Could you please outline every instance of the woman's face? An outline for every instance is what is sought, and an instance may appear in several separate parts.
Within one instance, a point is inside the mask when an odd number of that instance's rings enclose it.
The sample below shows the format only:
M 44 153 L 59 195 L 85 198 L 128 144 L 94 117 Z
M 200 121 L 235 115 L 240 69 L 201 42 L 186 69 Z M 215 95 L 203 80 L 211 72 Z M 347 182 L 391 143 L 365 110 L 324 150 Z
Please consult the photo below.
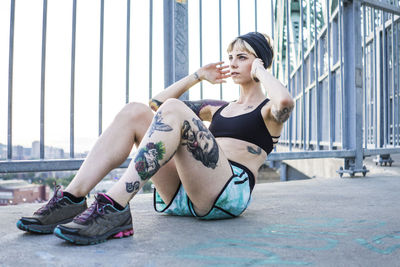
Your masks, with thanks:
M 203 152 L 208 153 L 210 152 L 213 147 L 214 143 L 214 142 L 211 135 L 208 133 L 204 131 L 199 131 L 197 134 L 196 138 L 199 146 Z
M 246 51 L 245 51 L 238 49 L 236 45 L 235 45 L 233 49 L 229 54 L 230 67 L 230 71 L 231 77 L 234 82 L 234 83 L 239 84 L 247 83 L 253 80 L 251 76 L 251 70 L 252 64 L 254 60 L 256 57 L 252 54 Z

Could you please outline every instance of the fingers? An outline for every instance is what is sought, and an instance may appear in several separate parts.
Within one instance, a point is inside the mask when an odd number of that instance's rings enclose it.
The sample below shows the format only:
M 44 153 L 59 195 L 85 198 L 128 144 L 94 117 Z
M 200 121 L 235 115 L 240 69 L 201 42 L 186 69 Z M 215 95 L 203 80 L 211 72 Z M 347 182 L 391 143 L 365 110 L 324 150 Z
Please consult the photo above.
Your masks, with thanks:
M 220 61 L 213 64 L 215 66 L 221 65 L 225 62 L 224 61 Z
M 219 72 L 222 74 L 226 74 L 230 72 L 230 70 L 226 70 Z

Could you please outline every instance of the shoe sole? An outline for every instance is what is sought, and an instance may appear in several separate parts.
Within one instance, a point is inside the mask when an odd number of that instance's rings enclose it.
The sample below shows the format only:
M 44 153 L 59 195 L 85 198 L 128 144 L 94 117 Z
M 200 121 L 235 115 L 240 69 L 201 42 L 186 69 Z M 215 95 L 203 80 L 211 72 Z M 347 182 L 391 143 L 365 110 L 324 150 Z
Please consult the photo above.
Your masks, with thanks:
M 62 233 L 61 229 L 57 227 L 54 230 L 54 234 L 58 237 L 71 243 L 79 245 L 92 245 L 100 243 L 107 241 L 107 239 L 112 238 L 121 238 L 130 236 L 134 234 L 134 233 L 133 229 L 131 225 L 125 225 L 127 226 L 122 226 L 114 229 L 102 235 L 90 237 L 81 236 L 68 234 L 66 233 Z
M 36 224 L 26 225 L 20 220 L 18 221 L 16 225 L 18 229 L 32 233 L 37 234 L 52 234 L 57 225 L 62 224 L 68 223 L 72 221 L 74 219 L 72 218 L 66 220 L 58 222 L 59 223 L 48 225 L 40 225 Z

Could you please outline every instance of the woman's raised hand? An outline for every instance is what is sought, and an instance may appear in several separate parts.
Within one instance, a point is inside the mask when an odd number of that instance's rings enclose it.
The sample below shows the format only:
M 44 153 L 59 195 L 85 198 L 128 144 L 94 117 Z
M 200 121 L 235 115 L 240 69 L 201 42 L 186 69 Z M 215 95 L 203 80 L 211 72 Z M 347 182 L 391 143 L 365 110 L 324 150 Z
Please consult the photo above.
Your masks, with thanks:
M 206 65 L 202 67 L 197 71 L 198 75 L 201 80 L 206 80 L 212 84 L 226 83 L 225 82 L 227 81 L 225 79 L 230 77 L 229 69 L 226 69 L 230 66 L 226 65 L 221 65 L 225 62 L 221 61 L 219 62 L 213 63 Z
M 258 75 L 259 75 L 263 72 L 261 71 L 265 71 L 264 64 L 263 66 L 263 61 L 259 58 L 255 58 L 252 64 L 251 72 L 251 76 L 257 83 L 260 80 Z

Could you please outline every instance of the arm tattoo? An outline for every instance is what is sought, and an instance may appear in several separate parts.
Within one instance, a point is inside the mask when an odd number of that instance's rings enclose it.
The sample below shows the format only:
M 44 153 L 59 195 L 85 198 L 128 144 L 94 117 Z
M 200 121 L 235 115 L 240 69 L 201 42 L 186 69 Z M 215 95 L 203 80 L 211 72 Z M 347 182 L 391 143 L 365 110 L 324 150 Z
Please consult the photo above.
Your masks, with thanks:
M 149 105 L 152 110 L 157 111 L 159 107 L 164 103 L 155 99 L 150 99 L 149 101 Z
M 134 183 L 132 182 L 127 183 L 129 182 L 124 183 L 126 184 L 126 192 L 131 193 L 137 193 L 139 190 L 140 183 L 139 181 L 135 181 Z
M 173 129 L 172 127 L 162 122 L 161 110 L 158 112 L 157 112 L 153 119 L 153 121 L 149 128 L 149 137 L 151 137 L 155 130 L 156 131 L 162 131 L 166 132 L 168 131 L 172 131 Z
M 161 166 L 159 161 L 163 159 L 166 151 L 164 143 L 160 141 L 156 143 L 150 142 L 146 144 L 146 146 L 141 148 L 138 152 L 134 160 L 135 164 L 135 168 L 139 175 L 142 181 L 144 181 L 150 178 L 158 171 Z
M 213 106 L 221 106 L 227 103 L 228 102 L 217 100 L 204 100 L 192 101 L 188 101 L 184 100 L 183 102 L 198 116 L 200 115 L 200 111 L 206 106 L 208 105 Z
M 247 147 L 248 152 L 252 154 L 259 155 L 261 154 L 261 148 L 259 147 L 256 149 L 252 148 L 254 147 L 248 146 Z
M 202 161 L 203 165 L 209 168 L 215 169 L 217 165 L 219 158 L 219 148 L 214 137 L 202 123 L 200 120 L 193 118 L 192 120 L 193 124 L 198 128 L 196 129 L 192 128 L 192 126 L 186 119 L 183 123 L 181 132 L 182 136 L 182 145 L 187 147 L 187 150 L 192 153 L 193 157 L 197 160 Z
M 283 109 L 279 110 L 276 109 L 274 105 L 273 105 L 271 109 L 271 112 L 274 117 L 278 122 L 283 123 L 288 119 L 293 109 L 293 106 L 285 107 Z

